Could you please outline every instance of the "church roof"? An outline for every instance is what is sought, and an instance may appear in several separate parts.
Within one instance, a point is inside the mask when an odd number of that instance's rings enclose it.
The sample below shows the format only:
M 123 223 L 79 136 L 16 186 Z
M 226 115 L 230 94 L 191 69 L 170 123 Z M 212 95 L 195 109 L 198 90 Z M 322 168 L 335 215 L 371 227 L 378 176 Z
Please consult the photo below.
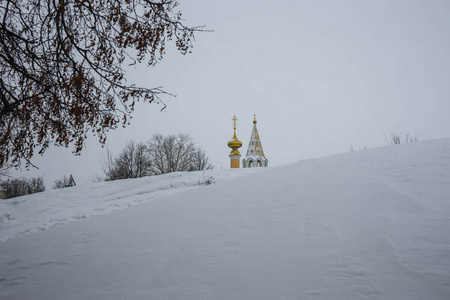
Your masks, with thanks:
M 256 124 L 257 124 L 256 117 L 254 115 L 253 128 L 252 132 L 247 151 L 246 155 L 246 159 L 248 157 L 255 157 L 253 158 L 261 157 L 265 157 L 263 149 L 259 135 Z

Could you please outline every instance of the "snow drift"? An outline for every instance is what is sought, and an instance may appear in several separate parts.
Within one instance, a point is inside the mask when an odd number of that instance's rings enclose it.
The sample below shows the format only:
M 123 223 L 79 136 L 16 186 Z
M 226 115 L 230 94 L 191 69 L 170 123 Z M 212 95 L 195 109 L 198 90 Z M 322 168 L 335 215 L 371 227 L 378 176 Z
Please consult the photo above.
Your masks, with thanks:
M 104 183 L 64 190 L 48 192 L 0 202 L 0 237 L 0 299 L 450 299 L 450 140 L 436 140 L 360 151 L 300 162 L 283 167 L 246 170 L 214 171 L 210 174 L 196 173 L 180 173 L 134 180 Z M 214 176 L 216 184 L 201 185 L 205 176 Z

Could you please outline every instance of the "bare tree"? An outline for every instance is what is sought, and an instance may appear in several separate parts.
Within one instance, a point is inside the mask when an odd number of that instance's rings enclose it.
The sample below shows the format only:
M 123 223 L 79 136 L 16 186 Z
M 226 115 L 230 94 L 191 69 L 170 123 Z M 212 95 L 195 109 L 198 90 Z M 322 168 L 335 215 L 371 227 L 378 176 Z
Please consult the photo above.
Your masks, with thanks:
M 31 189 L 31 193 L 34 193 L 41 192 L 45 191 L 45 186 L 42 176 L 37 177 L 33 177 L 28 180 Z
M 147 145 L 131 141 L 127 143 L 122 151 L 116 157 L 107 149 L 106 155 L 101 163 L 104 175 L 103 177 L 97 176 L 92 180 L 95 182 L 102 180 L 110 181 L 114 180 L 132 178 L 139 178 L 145 176 L 158 175 L 172 172 L 183 171 L 190 171 L 212 169 L 213 167 L 208 157 L 202 149 L 196 147 L 192 139 L 189 135 L 184 134 L 164 136 L 160 134 L 156 134 L 148 141 Z
M 413 133 L 408 132 L 408 133 L 405 134 L 405 139 L 406 143 L 417 142 L 419 141 L 420 134 L 415 132 Z
M 149 155 L 146 150 L 146 146 L 142 143 L 137 143 L 133 141 L 129 141 L 119 155 L 114 157 L 107 149 L 107 155 L 102 164 L 103 171 L 105 175 L 105 180 L 108 181 L 131 178 L 139 178 L 145 176 L 150 175 L 150 167 L 151 163 Z
M 191 165 L 189 171 L 200 170 L 204 170 L 213 169 L 213 165 L 210 161 L 208 156 L 206 154 L 201 148 L 197 148 L 193 154 L 192 159 Z
M 209 169 L 213 168 L 213 167 L 208 158 L 202 150 L 196 147 L 192 139 L 189 135 L 184 134 L 164 136 L 156 133 L 148 143 L 148 151 L 152 161 L 151 170 L 153 175 L 157 175 L 162 174 L 180 171 L 189 171 Z
M 391 134 L 389 138 L 388 139 L 385 135 L 385 138 L 387 145 L 396 145 L 401 144 L 401 135 L 395 132 Z
M 402 143 L 402 136 L 404 136 L 404 140 L 406 144 L 407 143 L 415 142 L 419 141 L 419 134 L 415 132 L 411 134 L 410 132 L 403 134 L 404 133 L 399 133 L 393 132 L 389 138 L 385 138 L 387 145 L 397 145 Z
M 116 179 L 111 179 L 116 177 L 114 174 L 114 167 L 115 159 L 112 153 L 110 151 L 108 146 L 106 149 L 106 156 L 102 158 L 101 165 L 102 170 L 104 174 L 104 177 L 97 175 L 96 174 L 92 182 L 99 182 L 105 180 L 107 181 L 114 180 Z
M 65 146 L 74 145 L 74 153 L 78 154 L 82 150 L 88 131 L 98 136 L 100 143 L 105 143 L 107 130 L 127 125 L 136 101 L 160 102 L 159 95 L 166 93 L 159 88 L 139 87 L 126 82 L 124 65 L 146 62 L 153 67 L 164 56 L 167 40 L 174 40 L 177 49 L 183 54 L 190 52 L 195 32 L 202 28 L 184 26 L 180 11 L 175 10 L 178 3 L 174 0 L 66 0 L 62 1 L 48 0 L 0 0 L 0 167 L 10 161 L 17 167 L 25 159 L 27 168 L 36 149 L 41 155 L 50 145 Z
M 136 146 L 134 162 L 135 167 L 134 170 L 135 178 L 138 178 L 150 175 L 150 171 L 151 163 L 150 157 L 146 147 L 144 143 L 138 143 Z

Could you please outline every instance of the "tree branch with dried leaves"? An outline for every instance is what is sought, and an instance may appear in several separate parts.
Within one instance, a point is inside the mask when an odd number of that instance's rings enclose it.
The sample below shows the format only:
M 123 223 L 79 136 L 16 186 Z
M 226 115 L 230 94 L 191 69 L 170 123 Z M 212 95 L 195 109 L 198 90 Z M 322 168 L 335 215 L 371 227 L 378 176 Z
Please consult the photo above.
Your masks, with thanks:
M 100 142 L 105 143 L 107 131 L 127 125 L 136 101 L 161 102 L 160 95 L 169 94 L 160 88 L 139 87 L 126 83 L 124 65 L 146 62 L 153 67 L 163 58 L 167 41 L 173 40 L 178 50 L 183 54 L 188 53 L 192 47 L 195 31 L 202 31 L 201 27 L 189 27 L 184 25 L 180 12 L 175 10 L 178 4 L 176 0 L 150 1 L 146 0 L 0 0 L 0 167 L 9 162 L 18 167 L 24 160 L 28 168 L 35 151 L 41 154 L 51 145 L 67 147 L 73 145 L 75 155 L 80 153 L 89 132 L 97 136 Z

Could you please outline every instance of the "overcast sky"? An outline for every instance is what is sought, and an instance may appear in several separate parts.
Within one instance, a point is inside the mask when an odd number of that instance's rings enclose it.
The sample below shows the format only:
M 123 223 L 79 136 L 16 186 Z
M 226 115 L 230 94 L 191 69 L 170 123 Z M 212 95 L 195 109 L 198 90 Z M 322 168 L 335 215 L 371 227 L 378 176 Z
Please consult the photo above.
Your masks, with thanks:
M 137 106 L 130 126 L 110 133 L 107 142 L 113 154 L 119 152 L 127 140 L 146 141 L 155 133 L 176 134 L 181 132 L 191 134 L 196 144 L 203 148 L 217 168 L 229 168 L 229 149 L 226 143 L 232 138 L 233 130 L 231 118 L 236 115 L 238 119 L 237 136 L 244 143 L 240 153 L 245 155 L 252 128 L 253 113 L 257 115 L 258 127 L 264 151 L 270 166 L 277 166 L 317 157 L 349 151 L 351 145 L 356 149 L 378 147 L 386 144 L 385 138 L 395 132 L 420 134 L 420 140 L 450 137 L 450 1 L 383 0 L 371 1 L 296 1 L 236 0 L 222 1 L 200 0 L 180 0 L 179 8 L 189 25 L 204 25 L 213 32 L 197 34 L 192 54 L 184 56 L 171 49 L 157 67 L 139 66 L 130 70 L 127 77 L 129 82 L 148 87 L 163 86 L 166 91 L 176 94 L 177 98 L 163 97 L 168 108 L 162 113 L 159 105 L 142 103 Z M 71 173 L 79 184 L 87 183 L 94 173 L 100 174 L 100 161 L 105 152 L 95 138 L 90 137 L 81 156 L 74 157 L 69 149 L 50 149 L 41 157 L 35 157 L 34 161 L 41 169 L 17 175 L 24 176 L 44 175 L 49 190 L 53 181 Z

